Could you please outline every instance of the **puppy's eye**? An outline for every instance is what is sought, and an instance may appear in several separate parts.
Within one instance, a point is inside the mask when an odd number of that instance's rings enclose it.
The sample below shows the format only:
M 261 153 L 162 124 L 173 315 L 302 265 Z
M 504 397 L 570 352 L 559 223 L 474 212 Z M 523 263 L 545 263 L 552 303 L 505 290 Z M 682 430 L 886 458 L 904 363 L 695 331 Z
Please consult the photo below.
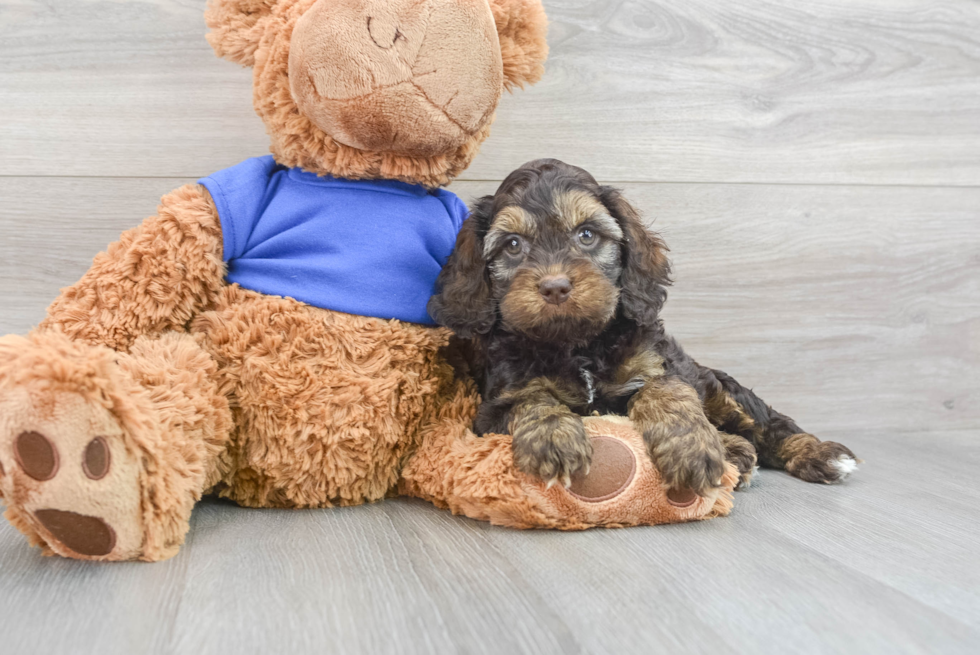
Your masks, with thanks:
M 505 241 L 504 250 L 508 255 L 515 256 L 520 255 L 523 250 L 523 242 L 518 236 L 510 236 Z
M 588 247 L 593 246 L 597 242 L 598 238 L 596 234 L 591 230 L 586 228 L 579 231 L 578 236 L 579 243 L 583 246 Z

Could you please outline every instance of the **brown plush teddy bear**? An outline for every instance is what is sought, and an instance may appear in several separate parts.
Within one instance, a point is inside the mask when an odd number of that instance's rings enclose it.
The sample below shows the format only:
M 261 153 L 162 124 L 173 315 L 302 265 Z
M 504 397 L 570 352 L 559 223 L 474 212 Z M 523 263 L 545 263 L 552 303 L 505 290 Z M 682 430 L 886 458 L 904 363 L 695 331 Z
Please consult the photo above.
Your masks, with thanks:
M 459 199 L 441 188 L 468 166 L 487 134 L 503 89 L 538 81 L 546 54 L 546 18 L 538 0 L 212 0 L 208 10 L 209 40 L 219 55 L 254 69 L 254 103 L 271 136 L 273 157 L 253 159 L 170 193 L 152 216 L 96 257 L 90 270 L 51 305 L 46 318 L 30 336 L 0 338 L 0 490 L 10 522 L 46 552 L 79 559 L 160 560 L 174 555 L 183 541 L 194 503 L 209 490 L 249 507 L 325 507 L 374 501 L 401 491 L 472 517 L 520 527 L 578 528 L 687 520 L 727 513 L 735 474 L 730 468 L 723 488 L 705 498 L 669 501 L 639 437 L 622 419 L 586 419 L 595 444 L 594 471 L 566 488 L 551 488 L 515 470 L 507 436 L 475 437 L 468 429 L 479 401 L 471 381 L 456 378 L 441 355 L 450 334 L 432 325 L 424 307 L 466 213 Z

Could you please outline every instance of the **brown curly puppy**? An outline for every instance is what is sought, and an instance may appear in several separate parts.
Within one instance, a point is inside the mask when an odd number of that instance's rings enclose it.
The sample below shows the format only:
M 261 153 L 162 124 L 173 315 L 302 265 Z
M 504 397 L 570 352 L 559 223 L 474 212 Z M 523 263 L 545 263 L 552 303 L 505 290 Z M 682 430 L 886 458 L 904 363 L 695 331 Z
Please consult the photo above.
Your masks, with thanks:
M 587 171 L 549 158 L 531 162 L 509 175 L 495 195 L 481 198 L 460 232 L 454 252 L 439 278 L 437 295 L 428 303 L 431 316 L 467 339 L 484 400 L 476 420 L 476 433 L 512 433 L 516 463 L 524 472 L 568 484 L 571 474 L 588 468 L 592 452 L 580 417 L 594 413 L 628 415 L 644 436 L 650 454 L 671 489 L 703 493 L 719 484 L 726 457 L 738 466 L 745 487 L 758 461 L 766 466 L 783 469 L 806 481 L 832 483 L 844 479 L 857 465 L 853 453 L 841 444 L 819 441 L 725 373 L 698 365 L 664 329 L 659 316 L 670 280 L 665 243 L 644 227 L 636 210 L 613 188 L 599 185 Z

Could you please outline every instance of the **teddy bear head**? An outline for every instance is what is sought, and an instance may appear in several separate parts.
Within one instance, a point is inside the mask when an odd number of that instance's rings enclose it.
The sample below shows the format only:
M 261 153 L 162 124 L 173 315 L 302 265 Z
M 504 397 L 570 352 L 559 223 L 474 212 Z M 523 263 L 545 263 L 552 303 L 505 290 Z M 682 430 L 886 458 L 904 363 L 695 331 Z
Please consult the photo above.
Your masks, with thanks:
M 272 139 L 272 151 L 278 163 L 316 173 L 356 179 L 383 178 L 434 186 L 445 185 L 469 165 L 489 131 L 502 91 L 539 80 L 547 54 L 546 19 L 540 0 L 211 0 L 207 9 L 208 39 L 218 55 L 254 69 L 254 104 Z

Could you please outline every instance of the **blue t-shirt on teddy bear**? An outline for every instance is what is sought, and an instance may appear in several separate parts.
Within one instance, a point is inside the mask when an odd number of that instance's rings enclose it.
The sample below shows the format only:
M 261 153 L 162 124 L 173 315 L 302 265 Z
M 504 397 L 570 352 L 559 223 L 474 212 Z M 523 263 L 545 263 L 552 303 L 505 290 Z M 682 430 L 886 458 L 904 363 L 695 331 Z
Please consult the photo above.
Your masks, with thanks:
M 228 281 L 265 294 L 290 297 L 313 306 L 353 314 L 425 324 L 434 324 L 426 309 L 438 275 L 449 256 L 468 210 L 463 202 L 452 192 L 387 180 L 351 180 L 319 176 L 299 169 L 277 165 L 271 156 L 250 159 L 199 181 L 212 195 L 221 221 Z

